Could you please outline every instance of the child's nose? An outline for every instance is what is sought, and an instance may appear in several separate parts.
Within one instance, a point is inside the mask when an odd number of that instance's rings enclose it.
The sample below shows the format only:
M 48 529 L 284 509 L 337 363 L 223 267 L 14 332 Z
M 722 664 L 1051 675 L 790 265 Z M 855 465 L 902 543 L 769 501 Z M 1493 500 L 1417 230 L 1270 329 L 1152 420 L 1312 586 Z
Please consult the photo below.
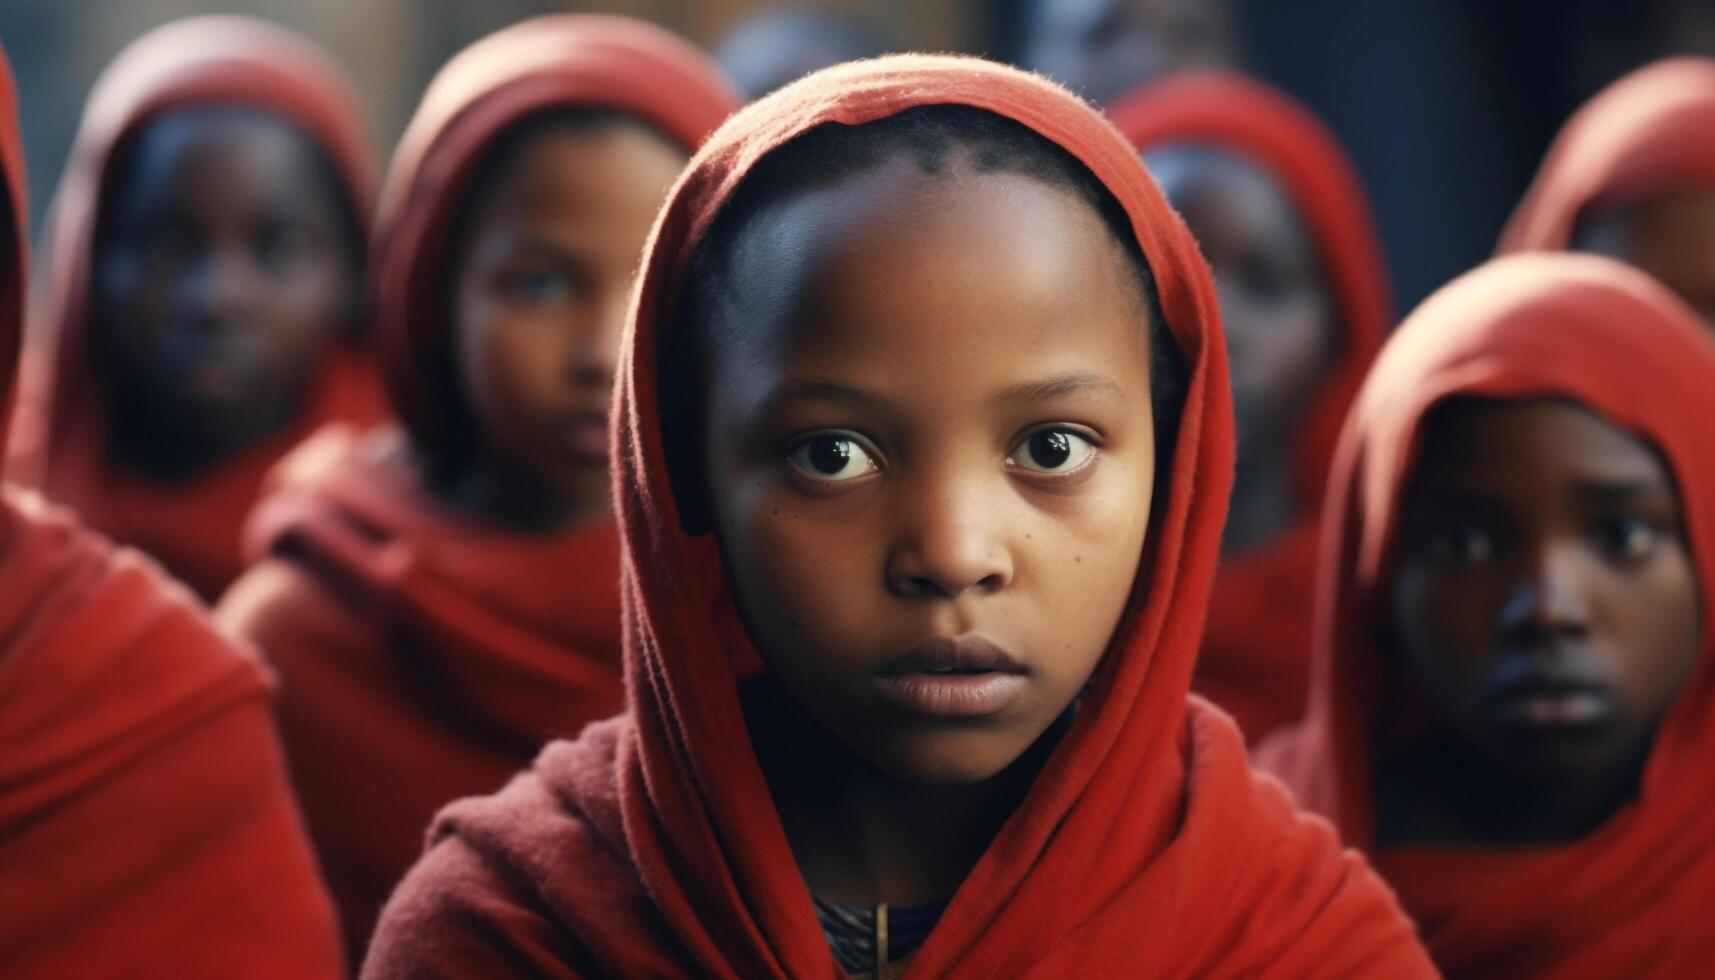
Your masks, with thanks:
M 617 367 L 620 330 L 608 328 L 607 324 L 597 324 L 596 328 L 582 332 L 567 345 L 564 368 L 566 379 L 574 386 L 580 388 L 606 389 L 611 386 Z
M 187 281 L 188 297 L 196 310 L 200 321 L 216 326 L 225 326 L 245 313 L 256 296 L 257 276 L 253 263 L 230 248 L 212 250 L 196 273 Z
M 1549 637 L 1581 634 L 1588 628 L 1589 612 L 1585 594 L 1585 577 L 1582 560 L 1575 546 L 1568 544 L 1553 544 L 1541 548 L 1521 572 L 1501 607 L 1499 625 L 1504 633 L 1528 633 L 1534 636 Z
M 910 598 L 958 598 L 969 593 L 992 593 L 1006 588 L 1013 579 L 1012 561 L 1003 541 L 1005 517 L 985 504 L 977 494 L 951 489 L 919 500 L 901 515 L 898 543 L 890 556 L 888 571 L 889 586 L 895 594 Z

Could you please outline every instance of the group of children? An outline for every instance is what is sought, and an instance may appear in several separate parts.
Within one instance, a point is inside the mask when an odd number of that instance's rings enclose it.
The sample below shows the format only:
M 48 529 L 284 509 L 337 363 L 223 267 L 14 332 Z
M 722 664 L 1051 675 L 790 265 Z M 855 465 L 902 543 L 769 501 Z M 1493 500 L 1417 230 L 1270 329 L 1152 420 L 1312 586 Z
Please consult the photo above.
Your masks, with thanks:
M 0 533 L 0 969 L 5 976 L 564 977 L 1696 976 L 1715 954 L 1715 635 L 1715 442 L 1715 226 L 1715 64 L 1665 61 L 1619 82 L 1571 121 L 1502 240 L 1502 255 L 1445 286 L 1395 328 L 1380 251 L 1358 180 L 1331 133 L 1283 94 L 1233 73 L 1183 72 L 1093 105 L 1043 77 L 975 58 L 900 54 L 827 68 L 745 106 L 708 56 L 663 29 L 618 17 L 569 14 L 516 24 L 462 51 L 432 80 L 377 189 L 350 93 L 325 57 L 285 30 L 237 17 L 180 21 L 136 41 L 96 85 L 30 277 L 15 99 L 1 70 L 0 390 L 8 410 Z

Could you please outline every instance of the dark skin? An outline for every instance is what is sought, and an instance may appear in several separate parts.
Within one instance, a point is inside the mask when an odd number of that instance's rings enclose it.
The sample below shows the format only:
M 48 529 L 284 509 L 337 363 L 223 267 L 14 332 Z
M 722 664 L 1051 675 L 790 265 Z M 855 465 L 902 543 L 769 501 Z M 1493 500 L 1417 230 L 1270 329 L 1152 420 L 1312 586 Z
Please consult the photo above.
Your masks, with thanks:
M 1237 58 L 1237 46 L 1230 14 L 1221 0 L 1032 0 L 1028 10 L 1024 66 L 1055 78 L 1096 103 L 1105 104 L 1134 87 L 1173 71 L 1232 64 Z
M 1390 606 L 1394 624 L 1383 646 L 1402 662 L 1405 678 L 1438 718 L 1431 735 L 1385 756 L 1378 776 L 1378 835 L 1381 843 L 1518 846 L 1575 840 L 1595 830 L 1634 796 L 1655 728 L 1672 704 L 1695 662 L 1702 630 L 1699 593 L 1673 476 L 1650 445 L 1579 405 L 1559 400 L 1493 401 L 1466 399 L 1440 406 L 1426 421 L 1422 455 L 1408 484 Z
M 295 127 L 273 116 L 223 106 L 171 110 L 144 124 L 129 151 L 129 165 L 105 191 L 94 258 L 92 346 L 110 381 L 109 452 L 120 464 L 164 483 L 184 479 L 288 427 L 304 407 L 316 362 L 350 328 L 356 309 L 359 257 L 348 212 L 326 166 Z
M 1574 240 L 1578 248 L 1616 257 L 1646 271 L 1678 295 L 1715 329 L 1715 188 L 1681 188 L 1662 192 L 1631 206 L 1602 213 L 1582 223 Z
M 1223 543 L 1224 554 L 1241 554 L 1288 530 L 1303 510 L 1295 488 L 1297 440 L 1317 391 L 1337 358 L 1339 341 L 1333 299 L 1314 246 L 1298 214 L 1279 185 L 1259 169 L 1231 154 L 1201 147 L 1167 146 L 1145 154 L 1146 163 L 1193 231 L 1215 277 L 1229 354 L 1239 452 L 1235 486 Z
M 639 124 L 620 121 L 591 127 L 548 127 L 525 143 L 477 205 L 455 274 L 457 356 L 463 389 L 481 432 L 476 455 L 442 489 L 456 502 L 501 524 L 523 530 L 547 532 L 606 516 L 610 509 L 607 433 L 609 402 L 631 285 L 655 214 L 688 154 Z
M 1136 575 L 1151 510 L 1154 455 L 1145 304 L 1137 273 L 1094 209 L 1072 193 L 1020 175 L 974 172 L 961 160 L 936 177 L 900 158 L 762 212 L 733 248 L 743 330 L 716 346 L 709 366 L 703 453 L 714 523 L 740 612 L 779 689 L 774 712 L 752 712 L 753 739 L 795 854 L 813 892 L 846 903 L 920 905 L 949 899 L 1021 798 L 1112 637 Z M 1015 667 L 956 679 L 911 672 L 911 690 L 936 692 L 995 682 L 1005 697 L 909 705 L 894 697 L 898 658 L 939 638 L 979 638 Z

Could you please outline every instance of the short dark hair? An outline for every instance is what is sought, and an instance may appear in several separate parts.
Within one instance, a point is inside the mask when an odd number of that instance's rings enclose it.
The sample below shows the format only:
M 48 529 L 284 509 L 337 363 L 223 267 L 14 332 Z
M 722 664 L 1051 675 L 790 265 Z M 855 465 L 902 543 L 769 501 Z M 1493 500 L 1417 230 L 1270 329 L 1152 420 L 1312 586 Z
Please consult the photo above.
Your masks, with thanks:
M 754 220 L 769 207 L 813 189 L 827 187 L 901 157 L 914 161 L 924 174 L 943 174 L 960 165 L 980 173 L 1014 173 L 1075 194 L 1095 210 L 1133 266 L 1148 319 L 1152 405 L 1157 462 L 1157 488 L 1166 486 L 1161 474 L 1168 470 L 1189 383 L 1189 370 L 1182 351 L 1169 333 L 1153 275 L 1124 208 L 1090 170 L 1069 151 L 1018 122 L 983 109 L 960 105 L 917 106 L 877 121 L 854 126 L 828 122 L 810 129 L 764 157 L 742 180 L 694 250 L 669 326 L 671 333 L 659 345 L 660 408 L 670 470 L 682 521 L 694 534 L 708 529 L 702 468 L 700 425 L 706 396 L 703 369 L 716 340 L 735 327 L 724 314 L 743 285 L 732 272 L 735 245 Z

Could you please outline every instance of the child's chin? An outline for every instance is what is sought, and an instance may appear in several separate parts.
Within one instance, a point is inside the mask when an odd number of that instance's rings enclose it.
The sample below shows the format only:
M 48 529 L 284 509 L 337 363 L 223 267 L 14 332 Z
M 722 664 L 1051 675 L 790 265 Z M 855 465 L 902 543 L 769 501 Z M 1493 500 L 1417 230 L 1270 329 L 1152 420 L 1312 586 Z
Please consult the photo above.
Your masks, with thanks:
M 1030 740 L 1022 740 L 992 732 L 935 732 L 908 736 L 864 752 L 874 764 L 897 779 L 929 785 L 955 786 L 981 783 L 999 774 L 1019 759 L 1030 744 Z

